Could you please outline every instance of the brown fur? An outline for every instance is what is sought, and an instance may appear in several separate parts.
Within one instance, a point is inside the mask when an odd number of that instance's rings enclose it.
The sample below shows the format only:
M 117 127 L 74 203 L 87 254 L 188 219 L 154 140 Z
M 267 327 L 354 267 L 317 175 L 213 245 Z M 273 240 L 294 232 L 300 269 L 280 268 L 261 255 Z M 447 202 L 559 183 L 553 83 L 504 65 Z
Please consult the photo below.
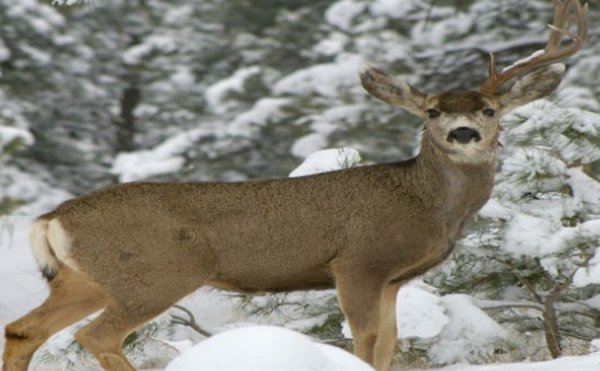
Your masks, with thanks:
M 483 94 L 473 91 L 455 91 L 453 92 L 447 92 L 439 95 L 438 108 L 441 111 L 447 113 L 465 113 L 481 111 L 486 105 Z
M 104 369 L 110 371 L 135 371 L 121 351 L 122 342 L 129 333 L 203 285 L 245 292 L 272 292 L 336 287 L 340 304 L 354 336 L 355 353 L 381 371 L 389 371 L 396 338 L 396 293 L 401 285 L 438 264 L 450 254 L 464 224 L 488 199 L 492 190 L 500 113 L 495 117 L 485 117 L 477 112 L 485 106 L 501 111 L 503 102 L 516 106 L 549 94 L 561 79 L 554 68 L 545 77 L 554 81 L 538 84 L 538 77 L 519 87 L 527 96 L 515 91 L 510 96 L 483 99 L 476 93 L 451 93 L 428 97 L 404 82 L 378 70 L 363 71 L 364 86 L 377 97 L 402 106 L 423 117 L 427 109 L 437 106 L 450 113 L 427 121 L 419 156 L 409 161 L 361 167 L 298 178 L 244 183 L 124 184 L 103 189 L 64 203 L 53 211 L 38 218 L 32 230 L 32 242 L 42 269 L 51 277 L 50 295 L 44 304 L 7 326 L 3 371 L 26 371 L 33 353 L 52 334 L 97 310 L 104 309 L 101 315 L 76 333 L 76 339 L 96 357 Z M 481 133 L 481 141 L 460 144 L 446 139 L 457 121 Z

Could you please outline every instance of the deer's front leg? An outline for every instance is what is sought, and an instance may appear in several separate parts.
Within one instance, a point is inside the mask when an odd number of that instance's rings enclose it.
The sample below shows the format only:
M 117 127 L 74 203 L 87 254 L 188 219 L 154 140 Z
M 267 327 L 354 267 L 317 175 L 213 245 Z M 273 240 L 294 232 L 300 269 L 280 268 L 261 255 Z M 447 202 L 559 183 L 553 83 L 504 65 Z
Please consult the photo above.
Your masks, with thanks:
M 379 371 L 389 371 L 391 367 L 393 354 L 397 343 L 398 334 L 397 330 L 396 309 L 396 302 L 397 294 L 401 284 L 385 284 L 381 292 L 380 309 L 380 318 L 377 339 L 374 348 L 374 357 L 373 366 Z
M 374 350 L 378 335 L 380 320 L 380 295 L 382 288 L 382 283 L 380 279 L 359 273 L 357 269 L 345 275 L 337 275 L 337 282 L 338 298 L 341 308 L 350 327 L 354 340 L 354 352 L 359 358 L 372 365 L 374 361 Z

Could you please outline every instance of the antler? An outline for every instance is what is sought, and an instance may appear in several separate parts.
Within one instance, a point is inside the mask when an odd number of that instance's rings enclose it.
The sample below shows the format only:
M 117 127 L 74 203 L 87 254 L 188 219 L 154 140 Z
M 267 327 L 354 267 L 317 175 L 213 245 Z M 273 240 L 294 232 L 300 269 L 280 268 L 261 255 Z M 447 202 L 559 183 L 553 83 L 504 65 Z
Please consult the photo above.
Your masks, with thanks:
M 587 37 L 587 28 L 586 17 L 588 10 L 588 3 L 582 6 L 579 0 L 553 0 L 554 6 L 554 15 L 553 24 L 549 25 L 551 32 L 547 43 L 544 49 L 536 52 L 527 58 L 518 61 L 498 72 L 496 68 L 495 56 L 491 52 L 488 72 L 489 76 L 488 80 L 483 84 L 479 90 L 485 94 L 492 95 L 505 83 L 524 71 L 525 71 L 537 66 L 557 61 L 573 55 L 580 50 Z M 567 47 L 561 48 L 562 40 L 564 36 L 568 36 L 572 41 Z M 568 30 L 570 23 L 576 23 L 577 27 L 577 32 L 576 34 Z M 569 11 L 572 6 L 573 14 Z

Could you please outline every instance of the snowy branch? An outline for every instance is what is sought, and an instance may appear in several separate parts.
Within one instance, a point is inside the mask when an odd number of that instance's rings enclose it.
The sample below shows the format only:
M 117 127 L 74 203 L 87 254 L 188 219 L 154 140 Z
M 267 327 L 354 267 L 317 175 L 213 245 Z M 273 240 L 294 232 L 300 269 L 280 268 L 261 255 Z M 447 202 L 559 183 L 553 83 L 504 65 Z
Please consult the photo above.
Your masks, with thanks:
M 53 0 L 51 4 L 60 6 L 65 5 L 70 6 L 75 5 L 79 3 L 82 3 L 86 0 Z
M 473 299 L 473 303 L 479 308 L 485 310 L 519 309 L 531 309 L 542 312 L 545 310 L 544 305 L 532 302 L 510 301 L 482 300 L 484 299 Z M 567 313 L 574 314 L 594 319 L 598 318 L 597 310 L 583 303 L 568 303 L 560 302 L 555 304 L 555 310 L 560 313 Z

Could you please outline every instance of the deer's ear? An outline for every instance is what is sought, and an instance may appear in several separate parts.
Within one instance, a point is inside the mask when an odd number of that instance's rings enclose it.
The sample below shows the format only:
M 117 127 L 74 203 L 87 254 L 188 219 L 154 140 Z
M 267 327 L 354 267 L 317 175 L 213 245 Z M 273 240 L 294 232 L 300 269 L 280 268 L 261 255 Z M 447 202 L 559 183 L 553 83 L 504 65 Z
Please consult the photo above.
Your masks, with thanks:
M 501 113 L 506 114 L 518 107 L 549 95 L 554 91 L 561 81 L 565 71 L 565 65 L 560 63 L 550 65 L 540 70 L 525 76 L 514 84 L 509 90 L 500 95 Z
M 425 102 L 426 96 L 420 92 L 415 88 L 403 80 L 373 66 L 365 65 L 359 69 L 359 73 L 363 87 L 373 96 L 387 103 L 403 108 L 420 117 L 426 117 L 425 109 L 426 111 Z

